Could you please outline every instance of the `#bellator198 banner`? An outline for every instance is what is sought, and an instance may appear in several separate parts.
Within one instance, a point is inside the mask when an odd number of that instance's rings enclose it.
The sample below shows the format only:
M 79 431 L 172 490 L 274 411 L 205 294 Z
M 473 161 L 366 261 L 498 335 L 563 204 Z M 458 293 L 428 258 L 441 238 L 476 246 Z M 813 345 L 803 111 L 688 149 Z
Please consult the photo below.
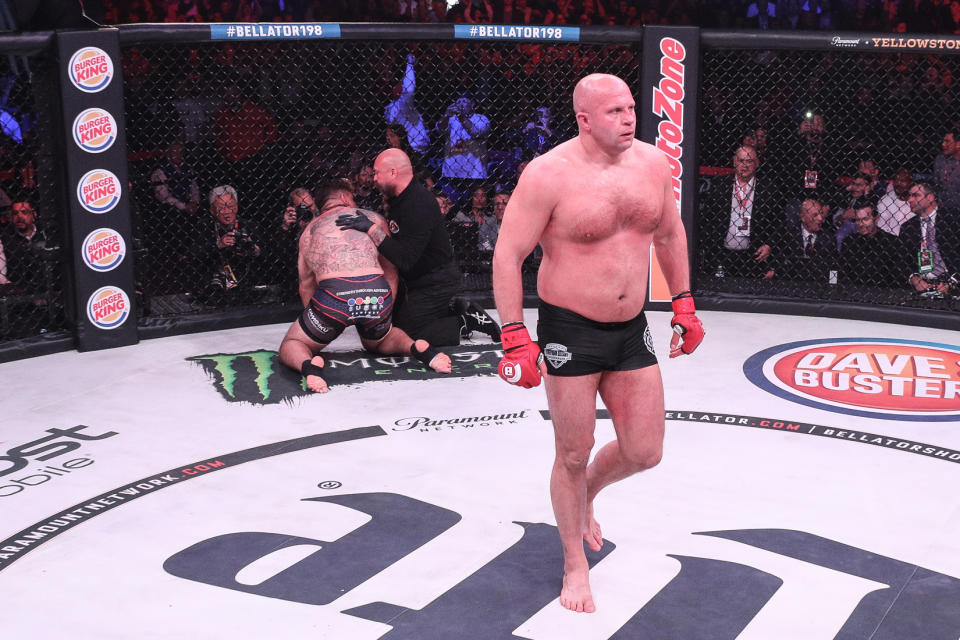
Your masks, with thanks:
M 82 351 L 134 344 L 138 341 L 134 308 L 134 280 L 132 258 L 129 252 L 132 231 L 130 222 L 122 79 L 120 73 L 120 53 L 116 29 L 57 33 L 62 99 L 68 207 L 74 289 L 71 313 L 76 324 L 77 346 Z
M 692 253 L 692 238 L 697 164 L 695 158 L 700 30 L 696 27 L 648 27 L 644 27 L 642 90 L 637 100 L 636 110 L 639 121 L 641 139 L 656 146 L 668 159 L 671 171 L 672 191 L 687 232 L 688 248 Z M 670 301 L 670 293 L 652 248 L 648 296 L 650 301 Z

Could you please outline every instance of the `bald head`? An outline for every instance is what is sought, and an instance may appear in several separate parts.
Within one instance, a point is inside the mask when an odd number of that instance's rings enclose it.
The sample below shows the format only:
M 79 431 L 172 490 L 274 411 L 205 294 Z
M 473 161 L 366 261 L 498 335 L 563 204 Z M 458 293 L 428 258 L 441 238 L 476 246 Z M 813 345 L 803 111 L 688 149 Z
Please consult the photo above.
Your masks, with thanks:
M 615 75 L 595 73 L 586 76 L 579 81 L 575 87 L 573 94 L 573 105 L 575 113 L 588 112 L 592 111 L 600 100 L 610 94 L 619 91 L 625 91 L 629 92 L 629 88 L 623 80 Z
M 392 197 L 398 194 L 406 188 L 413 179 L 413 170 L 411 160 L 403 150 L 395 148 L 390 148 L 380 153 L 374 161 L 374 182 L 379 190 L 388 197 Z

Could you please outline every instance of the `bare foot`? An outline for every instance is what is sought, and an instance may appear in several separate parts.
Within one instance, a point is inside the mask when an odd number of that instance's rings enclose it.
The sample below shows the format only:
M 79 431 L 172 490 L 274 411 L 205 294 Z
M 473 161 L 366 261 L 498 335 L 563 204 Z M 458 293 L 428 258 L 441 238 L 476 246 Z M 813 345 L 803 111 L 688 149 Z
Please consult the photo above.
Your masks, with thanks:
M 563 585 L 560 597 L 560 604 L 571 611 L 591 613 L 596 610 L 593 600 L 589 584 L 589 579 L 588 570 L 585 570 L 572 572 L 563 576 Z
M 443 353 L 439 353 L 433 357 L 428 365 L 431 369 L 438 373 L 447 374 L 452 371 L 452 362 L 448 355 Z M 415 343 L 416 350 L 421 353 L 430 347 L 429 343 L 419 338 Z
M 449 357 L 443 353 L 439 353 L 433 358 L 429 364 L 430 368 L 439 373 L 447 374 L 451 372 L 452 368 L 452 363 Z
M 596 552 L 601 550 L 603 543 L 603 539 L 601 529 L 599 524 L 594 517 L 593 512 L 593 505 L 591 504 L 587 508 L 586 520 L 583 532 L 583 538 L 591 550 Z
M 327 384 L 322 377 L 315 375 L 306 375 L 306 382 L 307 386 L 311 391 L 319 393 L 325 393 L 329 390 Z M 311 363 L 317 366 L 322 367 L 324 364 L 324 359 L 318 355 L 311 358 Z

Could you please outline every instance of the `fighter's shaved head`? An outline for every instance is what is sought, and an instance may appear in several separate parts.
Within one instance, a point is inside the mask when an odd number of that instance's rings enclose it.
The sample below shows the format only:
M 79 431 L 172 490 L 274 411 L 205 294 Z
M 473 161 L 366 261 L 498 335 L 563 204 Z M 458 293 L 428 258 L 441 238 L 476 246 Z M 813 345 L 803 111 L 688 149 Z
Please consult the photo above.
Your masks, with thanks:
M 624 88 L 629 92 L 629 88 L 623 80 L 616 76 L 609 74 L 594 73 L 586 76 L 579 81 L 575 87 L 573 94 L 573 105 L 575 113 L 588 112 L 592 110 L 599 97 L 610 92 Z

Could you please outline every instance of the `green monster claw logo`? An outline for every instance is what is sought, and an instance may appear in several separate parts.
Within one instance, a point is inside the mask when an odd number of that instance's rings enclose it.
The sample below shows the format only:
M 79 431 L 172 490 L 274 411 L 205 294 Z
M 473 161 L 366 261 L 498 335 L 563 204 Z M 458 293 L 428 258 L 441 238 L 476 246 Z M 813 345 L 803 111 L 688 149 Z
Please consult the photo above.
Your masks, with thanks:
M 248 402 L 254 404 L 275 404 L 281 402 L 290 402 L 296 397 L 308 395 L 305 384 L 301 376 L 281 365 L 276 351 L 260 350 L 233 354 L 215 354 L 190 357 L 186 360 L 199 363 L 213 380 L 216 389 L 224 399 L 233 402 Z
M 218 393 L 228 402 L 245 402 L 257 405 L 285 403 L 292 403 L 295 398 L 311 395 L 302 376 L 280 363 L 278 353 L 269 349 L 230 354 L 221 353 L 188 357 L 188 361 L 198 363 L 210 377 Z M 330 387 L 382 380 L 423 380 L 449 376 L 461 378 L 495 374 L 497 363 L 503 354 L 498 345 L 463 345 L 443 349 L 453 359 L 453 371 L 447 376 L 441 376 L 409 356 L 378 356 L 365 352 L 331 352 L 323 354 L 326 360 L 325 378 Z

